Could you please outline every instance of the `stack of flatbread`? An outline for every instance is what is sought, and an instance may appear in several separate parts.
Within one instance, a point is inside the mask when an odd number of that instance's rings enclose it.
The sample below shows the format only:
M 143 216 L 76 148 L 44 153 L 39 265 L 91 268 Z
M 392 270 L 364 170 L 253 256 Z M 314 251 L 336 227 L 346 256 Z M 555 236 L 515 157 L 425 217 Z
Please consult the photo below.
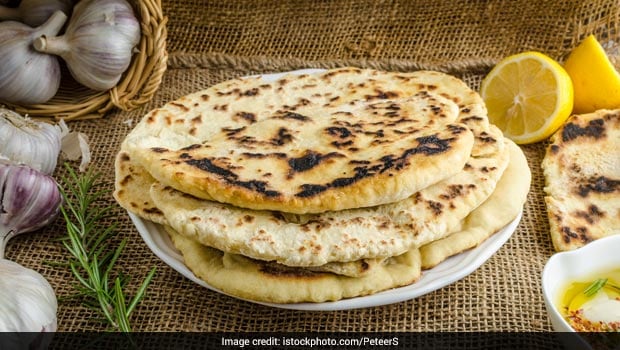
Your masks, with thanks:
M 488 121 L 484 102 L 463 81 L 442 73 L 427 71 L 399 73 L 353 68 L 341 68 L 313 74 L 289 74 L 271 82 L 259 77 L 231 80 L 171 102 L 148 113 L 123 142 L 116 160 L 116 199 L 126 210 L 164 226 L 193 274 L 227 294 L 258 301 L 278 303 L 321 302 L 361 296 L 414 283 L 423 272 L 455 254 L 476 246 L 518 216 L 529 189 L 530 172 L 521 150 Z

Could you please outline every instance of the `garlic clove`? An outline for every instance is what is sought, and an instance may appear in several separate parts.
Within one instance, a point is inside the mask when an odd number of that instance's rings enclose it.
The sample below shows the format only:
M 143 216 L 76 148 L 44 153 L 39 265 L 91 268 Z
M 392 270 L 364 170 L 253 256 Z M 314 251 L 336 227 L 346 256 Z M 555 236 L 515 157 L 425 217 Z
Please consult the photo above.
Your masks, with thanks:
M 54 332 L 57 328 L 57 301 L 55 293 L 48 281 L 37 272 L 0 257 L 0 332 Z
M 55 180 L 50 176 L 42 173 L 27 166 L 0 163 L 0 259 L 3 255 L 6 244 L 15 235 L 33 231 L 43 227 L 53 221 L 58 215 L 62 201 L 61 193 Z
M 0 101 L 21 104 L 34 104 L 45 103 L 55 95 L 59 87 L 61 78 L 60 67 L 57 57 L 41 53 L 33 49 L 32 44 L 34 39 L 43 35 L 54 36 L 61 30 L 67 18 L 63 12 L 57 11 L 42 25 L 34 29 L 22 23 L 11 21 L 0 22 L 0 73 Z
M 24 164 L 29 166 L 46 174 L 52 174 L 56 168 L 57 162 L 61 147 L 62 128 L 59 126 L 40 121 L 34 121 L 8 109 L 0 108 L 0 157 L 17 164 Z
M 63 58 L 66 62 L 70 72 L 76 81 L 91 89 L 101 91 L 113 88 L 130 65 L 134 47 L 138 44 L 140 37 L 140 24 L 133 12 L 131 5 L 126 0 L 82 0 L 74 8 L 73 13 L 64 35 L 59 37 L 43 36 L 37 39 L 33 43 L 34 48 L 40 52 L 54 54 Z

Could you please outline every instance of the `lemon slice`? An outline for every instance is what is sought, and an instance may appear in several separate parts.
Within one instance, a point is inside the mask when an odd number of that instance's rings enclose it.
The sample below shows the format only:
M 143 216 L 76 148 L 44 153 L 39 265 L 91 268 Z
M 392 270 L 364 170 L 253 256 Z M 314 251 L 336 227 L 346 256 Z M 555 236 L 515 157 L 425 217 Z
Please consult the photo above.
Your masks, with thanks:
M 565 69 L 573 81 L 574 91 L 574 113 L 586 113 L 593 112 L 599 109 L 614 109 L 620 107 L 620 75 L 610 60 L 603 48 L 593 35 L 590 35 L 579 44 L 569 55 L 564 64 Z
M 481 95 L 487 106 L 489 120 L 501 129 L 505 136 L 520 144 L 534 143 L 545 139 L 560 127 L 570 115 L 573 107 L 573 89 L 570 77 L 561 65 L 549 57 L 539 52 L 525 52 L 505 58 L 494 67 L 484 79 L 481 84 Z

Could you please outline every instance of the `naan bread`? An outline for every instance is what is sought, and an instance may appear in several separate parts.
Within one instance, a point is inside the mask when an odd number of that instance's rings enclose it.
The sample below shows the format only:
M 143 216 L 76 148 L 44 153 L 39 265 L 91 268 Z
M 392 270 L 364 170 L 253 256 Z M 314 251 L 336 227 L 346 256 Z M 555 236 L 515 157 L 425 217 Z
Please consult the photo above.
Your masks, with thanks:
M 510 162 L 497 185 L 495 190 L 487 200 L 468 215 L 457 230 L 444 238 L 437 240 L 420 247 L 420 252 L 422 259 L 422 269 L 430 269 L 452 256 L 477 246 L 508 224 L 518 216 L 526 200 L 531 181 L 531 173 L 525 156 L 519 147 L 507 138 L 506 143 L 510 152 Z
M 501 147 L 502 151 L 495 152 L 492 157 L 471 157 L 461 172 L 448 179 L 417 192 L 405 200 L 376 207 L 327 212 L 319 214 L 296 215 L 270 211 L 255 211 L 217 202 L 202 200 L 155 182 L 149 191 L 154 204 L 164 215 L 168 224 L 182 235 L 223 251 L 242 255 L 256 259 L 276 262 L 290 266 L 318 266 L 333 262 L 346 262 L 369 258 L 377 258 L 394 256 L 447 235 L 467 215 L 490 196 L 508 163 L 509 156 L 507 148 Z M 487 135 L 501 141 L 494 143 L 504 145 L 500 130 L 491 127 Z
M 552 240 L 556 251 L 572 250 L 599 238 L 620 233 L 620 110 L 602 110 L 589 114 L 571 116 L 563 127 L 554 134 L 542 164 L 546 180 L 545 197 L 549 218 Z
M 161 183 L 197 197 L 257 210 L 273 210 L 303 214 L 379 205 L 404 199 L 423 188 L 454 175 L 465 163 L 470 155 L 473 142 L 471 132 L 455 121 L 461 109 L 469 105 L 482 105 L 479 96 L 456 78 L 437 72 L 391 73 L 365 69 L 341 68 L 314 75 L 286 76 L 272 83 L 266 83 L 259 78 L 229 81 L 179 99 L 149 113 L 128 136 L 123 147 L 133 160 Z
M 361 277 L 348 277 L 326 272 L 314 272 L 299 268 L 276 267 L 272 264 L 238 255 L 226 253 L 200 244 L 167 228 L 173 243 L 182 254 L 186 266 L 199 278 L 226 294 L 255 301 L 277 303 L 323 302 L 368 295 L 384 290 L 414 283 L 421 275 L 419 250 L 414 249 L 402 255 L 388 259 L 385 263 L 375 267 L 367 274 Z

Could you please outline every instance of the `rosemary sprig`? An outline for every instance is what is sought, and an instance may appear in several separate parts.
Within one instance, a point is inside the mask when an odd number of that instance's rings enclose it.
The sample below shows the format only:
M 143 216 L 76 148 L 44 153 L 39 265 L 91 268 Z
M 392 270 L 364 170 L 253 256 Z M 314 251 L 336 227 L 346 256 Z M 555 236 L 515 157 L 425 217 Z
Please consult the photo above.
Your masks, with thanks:
M 601 278 L 596 280 L 585 289 L 583 293 L 588 297 L 590 297 L 596 294 L 599 290 L 603 288 L 607 282 L 607 279 L 605 279 Z
M 115 265 L 127 243 L 127 239 L 123 239 L 115 249 L 110 248 L 110 241 L 117 233 L 117 224 L 113 223 L 105 228 L 102 224 L 106 218 L 110 218 L 112 206 L 102 206 L 103 198 L 109 191 L 102 190 L 99 181 L 101 174 L 89 170 L 82 175 L 78 175 L 69 165 L 65 164 L 69 176 L 62 178 L 64 186 L 59 187 L 64 200 L 61 212 L 66 223 L 67 235 L 61 242 L 72 256 L 68 264 L 70 269 L 77 280 L 76 288 L 79 296 L 83 298 L 84 305 L 99 311 L 103 317 L 114 331 L 131 332 L 131 327 L 129 319 L 132 312 L 144 296 L 147 288 L 155 274 L 156 268 L 150 270 L 134 296 L 130 299 L 126 295 L 125 290 L 130 278 L 121 272 L 115 272 Z
M 619 292 L 620 292 L 620 286 L 618 286 L 609 282 L 607 278 L 600 278 L 596 280 L 585 289 L 583 293 L 588 297 L 590 297 L 594 295 L 604 287 L 606 286 L 609 288 L 614 289 Z

